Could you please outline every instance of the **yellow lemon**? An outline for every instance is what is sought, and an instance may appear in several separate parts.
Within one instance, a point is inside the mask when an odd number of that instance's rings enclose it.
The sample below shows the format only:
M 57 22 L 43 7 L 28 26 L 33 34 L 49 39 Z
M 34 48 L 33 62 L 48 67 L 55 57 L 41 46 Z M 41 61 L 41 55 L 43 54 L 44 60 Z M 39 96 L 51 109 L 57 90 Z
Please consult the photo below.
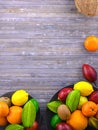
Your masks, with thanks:
M 11 100 L 14 105 L 21 106 L 25 104 L 28 100 L 28 96 L 29 94 L 24 90 L 18 90 L 12 94 Z
M 82 97 L 83 96 L 89 96 L 94 90 L 92 85 L 88 82 L 84 81 L 79 81 L 81 82 L 76 82 L 78 83 L 74 84 L 74 89 L 76 89 L 80 91 Z

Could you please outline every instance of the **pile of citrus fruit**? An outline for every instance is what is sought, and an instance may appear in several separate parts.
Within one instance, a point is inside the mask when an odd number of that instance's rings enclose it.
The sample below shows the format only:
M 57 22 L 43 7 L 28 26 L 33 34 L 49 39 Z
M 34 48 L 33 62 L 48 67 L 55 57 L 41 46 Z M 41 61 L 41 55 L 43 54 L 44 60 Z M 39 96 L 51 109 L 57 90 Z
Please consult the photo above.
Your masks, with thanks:
M 13 92 L 11 96 L 11 98 L 7 97 L 4 96 L 0 98 L 0 127 L 5 126 L 5 130 L 19 130 L 17 129 L 22 130 L 37 130 L 38 128 L 38 122 L 36 120 L 37 114 L 39 110 L 39 105 L 38 101 L 34 98 L 32 98 L 29 94 L 29 93 L 24 90 L 18 90 L 14 92 Z

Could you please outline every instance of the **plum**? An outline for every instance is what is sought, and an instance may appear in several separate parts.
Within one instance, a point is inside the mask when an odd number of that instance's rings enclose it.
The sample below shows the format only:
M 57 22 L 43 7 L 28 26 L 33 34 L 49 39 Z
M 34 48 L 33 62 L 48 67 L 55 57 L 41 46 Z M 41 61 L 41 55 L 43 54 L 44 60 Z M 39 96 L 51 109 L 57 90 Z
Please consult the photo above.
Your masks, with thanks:
M 65 122 L 61 122 L 62 123 L 58 123 L 56 126 L 56 130 L 72 130 L 72 127 L 70 126 L 66 123 Z
M 98 104 L 98 90 L 97 90 L 93 92 L 92 92 L 88 99 L 91 101 L 96 102 L 94 103 Z
M 70 92 L 74 89 L 70 87 L 66 87 L 68 88 L 64 88 L 59 91 L 58 95 L 58 99 L 62 101 L 65 101 L 67 96 L 69 93 Z

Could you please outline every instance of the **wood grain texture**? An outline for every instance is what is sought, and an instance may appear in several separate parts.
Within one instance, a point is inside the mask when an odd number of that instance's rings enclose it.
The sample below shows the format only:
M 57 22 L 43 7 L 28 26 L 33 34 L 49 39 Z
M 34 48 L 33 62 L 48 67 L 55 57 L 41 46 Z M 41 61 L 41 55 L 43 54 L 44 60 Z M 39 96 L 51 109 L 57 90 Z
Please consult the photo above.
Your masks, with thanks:
M 43 121 L 42 125 L 41 130 L 46 130 L 45 123 L 45 112 L 46 104 L 51 98 L 55 93 L 55 92 L 63 87 L 74 83 L 80 80 L 84 80 L 81 69 L 82 64 L 87 63 L 95 67 L 98 73 L 98 52 L 87 52 L 84 48 L 83 43 L 85 38 L 90 35 L 94 35 L 98 36 L 98 17 L 87 17 L 82 15 L 78 13 L 73 0 L 4 0 L 0 0 L 0 95 L 1 95 L 9 91 L 20 89 L 24 89 L 28 91 L 33 97 L 37 98 L 40 104 L 41 109 L 43 117 Z M 98 86 L 98 80 L 97 83 Z

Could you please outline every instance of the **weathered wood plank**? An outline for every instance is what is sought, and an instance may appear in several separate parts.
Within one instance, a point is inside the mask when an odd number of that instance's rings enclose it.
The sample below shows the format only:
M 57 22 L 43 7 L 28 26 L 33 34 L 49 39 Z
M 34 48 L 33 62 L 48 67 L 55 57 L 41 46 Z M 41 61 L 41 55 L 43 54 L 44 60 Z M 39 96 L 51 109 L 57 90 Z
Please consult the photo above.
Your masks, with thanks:
M 95 67 L 98 73 L 98 52 L 89 52 L 85 49 L 83 44 L 86 37 L 90 35 L 94 35 L 98 36 L 98 16 L 94 17 L 87 17 L 79 14 L 76 8 L 73 0 L 0 0 L 0 96 L 6 92 L 10 91 L 14 91 L 18 89 L 24 89 L 28 91 L 33 97 L 37 98 L 40 104 L 41 110 L 43 117 L 43 121 L 40 130 L 46 130 L 45 123 L 46 118 L 45 111 L 47 102 L 49 102 L 50 98 L 61 88 L 74 83 L 81 80 L 85 80 L 83 77 L 81 68 L 84 63 L 87 63 Z M 98 80 L 96 83 L 98 84 Z
M 0 4 L 3 5 L 7 5 L 11 6 L 11 5 L 13 6 L 17 5 L 15 6 L 19 5 L 23 6 L 27 5 L 25 6 L 30 5 L 28 6 L 35 5 L 60 5 L 67 4 L 68 5 L 72 3 L 73 4 L 74 3 L 73 0 L 68 1 L 70 0 L 42 0 L 44 1 L 40 0 L 27 0 L 29 1 L 25 0 L 14 0 L 16 1 L 10 0 L 3 0 L 5 1 L 0 1 Z
M 51 60 L 52 59 L 48 59 L 46 58 L 41 60 L 40 58 L 36 60 L 35 58 L 34 61 L 32 57 L 25 57 L 15 58 L 15 56 L 13 60 L 6 60 L 6 59 L 10 57 L 5 58 L 5 60 L 2 60 L 0 62 L 0 67 L 3 68 L 1 67 L 6 68 L 4 67 L 11 68 L 15 68 L 20 67 L 21 69 L 21 67 L 33 69 L 37 68 L 42 69 L 42 68 L 45 69 L 58 68 L 62 69 L 73 68 L 81 67 L 82 64 L 86 62 L 88 63 L 97 65 L 98 60 L 97 61 L 97 57 L 96 55 L 93 59 L 93 56 L 89 57 L 90 56 L 86 56 L 86 59 L 85 56 L 80 58 L 80 60 L 78 55 L 78 57 L 76 56 L 70 56 L 68 58 L 68 56 L 60 59 L 60 57 L 58 58 L 55 57 L 55 58 Z M 96 67 L 98 68 L 97 66 Z

